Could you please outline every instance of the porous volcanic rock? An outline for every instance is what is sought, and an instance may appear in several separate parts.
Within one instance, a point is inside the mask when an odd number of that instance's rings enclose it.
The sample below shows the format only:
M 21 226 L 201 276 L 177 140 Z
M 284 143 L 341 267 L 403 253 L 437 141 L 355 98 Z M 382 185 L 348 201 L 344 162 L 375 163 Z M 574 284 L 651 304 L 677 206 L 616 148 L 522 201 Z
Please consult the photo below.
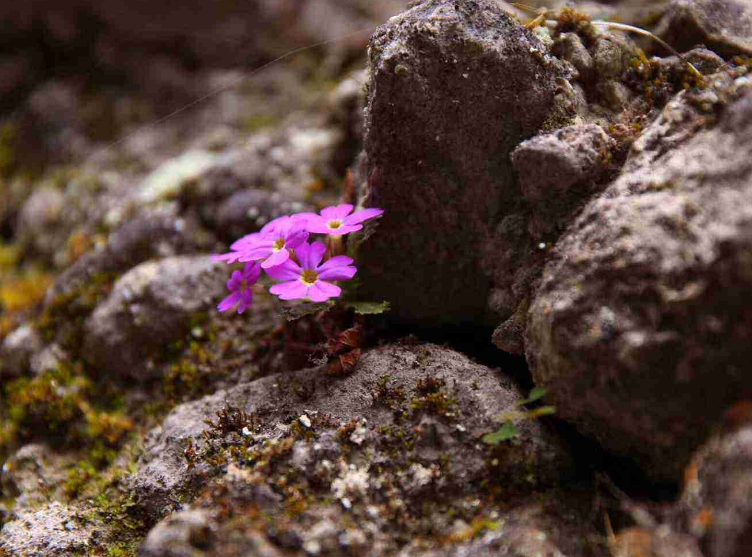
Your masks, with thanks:
M 26 509 L 18 513 L 15 519 L 5 524 L 0 532 L 0 554 L 17 556 L 66 557 L 85 552 L 96 539 L 94 526 L 72 509 L 58 502 L 53 502 L 34 509 Z
M 225 293 L 226 268 L 223 264 L 212 261 L 208 255 L 172 257 L 140 264 L 116 281 L 110 294 L 88 317 L 84 325 L 85 337 L 82 355 L 101 373 L 122 377 L 138 379 L 148 378 L 155 373 L 153 358 L 164 353 L 167 345 L 181 337 L 190 327 L 191 321 L 198 313 L 210 310 Z
M 519 264 L 530 251 L 531 240 L 496 234 L 500 221 L 519 210 L 522 202 L 509 160 L 509 153 L 523 140 L 534 135 L 555 111 L 556 79 L 564 73 L 561 65 L 530 32 L 510 18 L 495 2 L 488 0 L 471 1 L 427 0 L 391 20 L 377 31 L 369 44 L 370 74 L 365 139 L 367 191 L 364 204 L 386 209 L 377 232 L 360 246 L 359 256 L 363 264 L 359 274 L 363 296 L 375 300 L 388 299 L 392 304 L 392 316 L 405 322 L 427 324 L 472 322 L 494 324 L 514 313 L 520 296 L 509 293 L 516 278 L 510 262 L 526 270 L 535 263 Z M 492 277 L 494 269 L 505 267 L 501 276 Z
M 429 345 L 390 345 L 365 352 L 351 375 L 343 378 L 328 377 L 322 368 L 311 368 L 262 378 L 177 407 L 148 438 L 140 469 L 131 481 L 138 507 L 156 518 L 192 499 L 205 478 L 217 474 L 217 453 L 239 450 L 260 456 L 230 460 L 253 478 L 265 465 L 262 453 L 283 451 L 272 459 L 283 467 L 278 472 L 288 468 L 315 493 L 333 496 L 345 507 L 356 502 L 381 504 L 382 487 L 394 486 L 394 496 L 411 508 L 429 489 L 464 497 L 480 496 L 483 485 L 512 490 L 550 485 L 573 472 L 573 462 L 562 439 L 535 420 L 518 421 L 519 437 L 493 446 L 481 441 L 482 436 L 499 428 L 505 412 L 514 412 L 523 398 L 515 384 L 500 372 L 476 363 L 451 349 Z M 220 436 L 207 420 L 217 423 L 222 411 L 226 411 Z M 271 473 L 266 473 L 272 493 L 279 491 Z
M 749 418 L 751 405 L 748 400 L 736 406 L 729 414 L 746 414 L 741 423 L 728 424 L 698 450 L 687 470 L 685 488 L 681 499 L 688 519 L 686 527 L 703 540 L 704 553 L 709 557 L 741 557 L 747 555 L 752 547 L 752 423 Z
M 693 450 L 702 442 L 714 422 L 729 405 L 752 394 L 752 377 L 747 372 L 752 354 L 752 180 L 752 100 L 747 79 L 718 74 L 708 89 L 680 93 L 636 142 L 621 176 L 593 201 L 589 203 L 556 245 L 530 309 L 526 338 L 526 353 L 536 384 L 549 388 L 561 416 L 594 436 L 608 449 L 635 458 L 655 480 L 677 481 Z
M 688 50 L 700 43 L 723 57 L 744 56 L 752 56 L 752 10 L 748 1 L 742 0 L 671 0 L 656 29 L 656 33 L 681 52 Z

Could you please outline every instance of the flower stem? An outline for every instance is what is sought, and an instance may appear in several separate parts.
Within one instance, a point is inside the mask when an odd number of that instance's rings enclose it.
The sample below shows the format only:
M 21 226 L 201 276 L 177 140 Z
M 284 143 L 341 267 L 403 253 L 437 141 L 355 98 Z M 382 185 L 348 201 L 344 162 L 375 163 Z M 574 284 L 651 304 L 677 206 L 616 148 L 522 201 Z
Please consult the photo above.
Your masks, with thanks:
M 341 236 L 331 236 L 331 235 L 327 237 L 329 256 L 332 257 L 344 254 L 343 237 Z

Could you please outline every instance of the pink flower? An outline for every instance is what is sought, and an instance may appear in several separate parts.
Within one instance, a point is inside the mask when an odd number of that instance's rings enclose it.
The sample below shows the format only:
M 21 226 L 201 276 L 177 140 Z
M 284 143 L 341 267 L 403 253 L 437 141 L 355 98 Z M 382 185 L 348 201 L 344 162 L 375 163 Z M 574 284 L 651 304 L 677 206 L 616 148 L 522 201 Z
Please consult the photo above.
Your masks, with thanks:
M 211 256 L 215 260 L 222 260 L 232 264 L 237 261 L 244 262 L 263 260 L 261 267 L 265 269 L 278 265 L 288 260 L 290 254 L 289 250 L 295 248 L 307 240 L 309 234 L 306 228 L 306 221 L 298 217 L 282 216 L 268 223 L 262 228 L 260 232 L 247 235 L 238 240 L 231 245 L 231 251 L 224 254 Z
M 253 298 L 251 286 L 256 283 L 260 276 L 261 272 L 260 264 L 247 263 L 242 271 L 234 271 L 227 283 L 227 287 L 232 293 L 220 302 L 216 308 L 221 312 L 227 311 L 238 305 L 238 314 L 242 314 L 251 304 Z
M 349 204 L 342 204 L 337 206 L 328 207 L 322 210 L 320 214 L 308 213 L 301 214 L 301 218 L 305 219 L 308 231 L 312 233 L 318 233 L 339 236 L 362 229 L 361 223 L 366 220 L 383 214 L 384 210 L 376 208 L 363 209 L 351 214 L 353 206 Z
M 314 302 L 322 302 L 341 294 L 341 289 L 328 281 L 349 280 L 354 276 L 357 270 L 352 264 L 354 260 L 345 256 L 335 256 L 321 264 L 326 248 L 322 242 L 314 242 L 310 244 L 304 242 L 296 248 L 295 253 L 300 262 L 300 266 L 290 259 L 277 266 L 267 269 L 269 276 L 276 280 L 285 281 L 270 288 L 270 292 L 279 296 L 281 300 L 308 299 Z
M 253 233 L 242 237 L 233 243 L 230 247 L 231 251 L 224 254 L 212 254 L 211 259 L 215 261 L 225 261 L 231 264 L 237 262 L 247 252 L 253 249 L 258 241 L 258 240 L 262 238 L 262 233 Z

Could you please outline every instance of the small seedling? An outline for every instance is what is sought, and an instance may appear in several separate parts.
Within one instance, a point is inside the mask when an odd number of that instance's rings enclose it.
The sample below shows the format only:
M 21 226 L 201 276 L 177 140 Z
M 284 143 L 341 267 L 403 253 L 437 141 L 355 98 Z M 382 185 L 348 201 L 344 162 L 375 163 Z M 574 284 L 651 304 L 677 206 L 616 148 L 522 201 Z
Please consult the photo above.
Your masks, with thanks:
M 547 389 L 540 387 L 535 387 L 530 393 L 528 397 L 514 404 L 515 409 L 505 412 L 498 417 L 499 421 L 503 422 L 502 426 L 497 430 L 484 436 L 481 440 L 490 445 L 497 445 L 504 441 L 508 441 L 519 436 L 520 432 L 515 424 L 525 420 L 536 419 L 547 415 L 551 415 L 556 412 L 556 408 L 552 406 L 543 406 L 529 410 L 516 410 L 541 399 L 546 395 Z

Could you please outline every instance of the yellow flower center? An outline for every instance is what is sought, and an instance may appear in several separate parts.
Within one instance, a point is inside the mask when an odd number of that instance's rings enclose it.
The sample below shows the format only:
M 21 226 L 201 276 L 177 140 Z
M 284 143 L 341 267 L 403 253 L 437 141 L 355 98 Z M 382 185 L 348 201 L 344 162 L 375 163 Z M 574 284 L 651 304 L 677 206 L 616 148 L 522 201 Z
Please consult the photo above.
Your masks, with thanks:
M 285 244 L 285 242 L 284 238 L 280 238 L 275 241 L 273 248 L 276 252 L 284 248 Z
M 302 272 L 301 279 L 306 285 L 311 286 L 318 280 L 318 275 L 314 270 L 307 269 Z
M 341 220 L 332 220 L 328 222 L 328 227 L 332 229 L 336 229 L 340 228 L 343 224 Z

